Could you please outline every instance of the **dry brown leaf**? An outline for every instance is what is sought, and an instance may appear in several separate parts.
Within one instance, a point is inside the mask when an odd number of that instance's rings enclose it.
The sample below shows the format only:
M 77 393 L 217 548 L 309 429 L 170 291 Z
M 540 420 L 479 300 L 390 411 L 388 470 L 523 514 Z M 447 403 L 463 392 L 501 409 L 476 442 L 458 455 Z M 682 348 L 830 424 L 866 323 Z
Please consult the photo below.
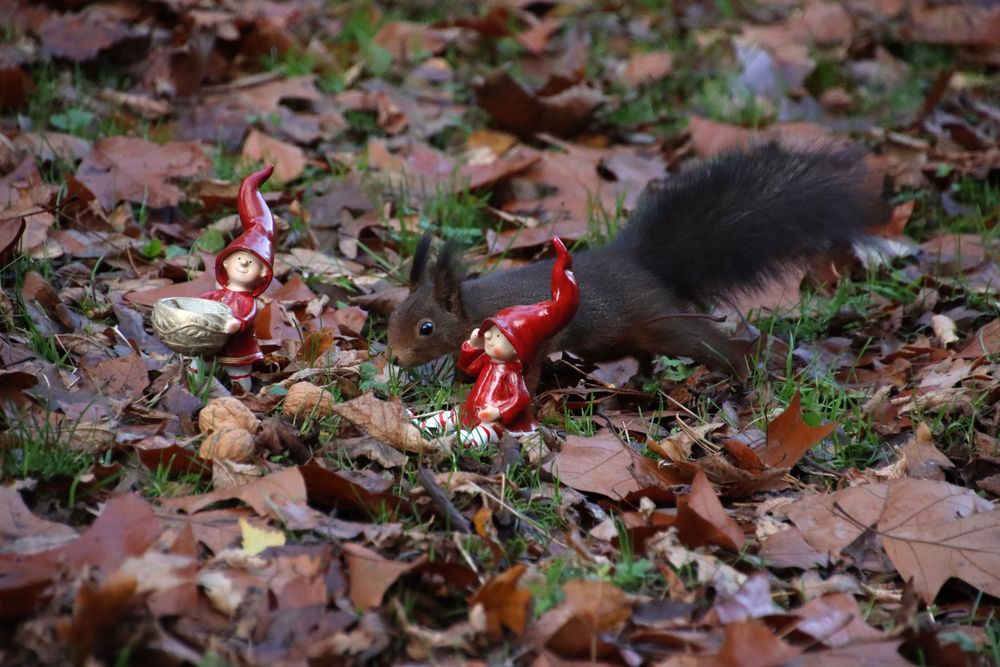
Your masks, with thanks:
M 0 553 L 31 554 L 47 550 L 72 541 L 78 537 L 77 532 L 69 526 L 44 520 L 34 515 L 24 503 L 19 491 L 9 486 L 0 486 Z
M 343 547 L 349 578 L 349 592 L 351 600 L 355 607 L 365 610 L 381 606 L 384 594 L 396 581 L 401 576 L 413 569 L 414 563 L 403 563 L 386 559 L 375 552 L 355 543 L 345 543 Z
M 413 424 L 399 400 L 384 401 L 369 393 L 350 401 L 332 406 L 332 410 L 337 414 L 364 430 L 370 435 L 402 451 L 417 453 L 441 453 L 441 441 L 426 440 Z
M 549 461 L 544 464 L 544 468 L 556 477 L 560 483 L 580 491 L 602 494 L 613 499 L 620 499 L 641 488 L 633 472 L 633 453 L 612 434 L 604 432 L 594 437 L 568 436 L 560 451 Z
M 241 156 L 242 164 L 246 165 L 269 164 L 274 164 L 274 173 L 276 180 L 285 183 L 293 181 L 305 170 L 307 159 L 303 150 L 299 147 L 267 135 L 254 128 L 247 137 L 244 143 Z
M 532 595 L 530 591 L 517 586 L 527 567 L 524 563 L 519 563 L 488 581 L 475 593 L 469 602 L 470 610 L 480 604 L 485 614 L 487 633 L 493 638 L 498 639 L 503 637 L 502 627 L 506 627 L 518 635 L 522 634 L 527 623 Z
M 795 628 L 795 632 L 801 632 L 832 648 L 836 648 L 859 642 L 873 642 L 883 638 L 882 633 L 865 623 L 864 614 L 853 596 L 843 592 L 835 592 L 812 599 L 806 604 L 791 613 L 803 620 Z
M 914 588 L 925 602 L 931 602 L 949 576 L 957 577 L 991 594 L 1000 591 L 1000 568 L 1000 514 L 991 503 L 978 497 L 973 491 L 943 482 L 905 478 L 885 483 L 848 488 L 831 495 L 803 497 L 789 508 L 788 514 L 810 545 L 835 557 L 864 532 L 864 527 L 871 527 L 880 538 L 891 561 L 904 579 L 914 578 Z
M 690 548 L 714 544 L 734 552 L 738 552 L 744 542 L 744 535 L 736 522 L 727 514 L 704 472 L 699 469 L 691 484 L 691 494 L 677 497 L 677 519 L 676 523 L 679 539 Z
M 84 664 L 95 650 L 103 651 L 113 647 L 118 640 L 115 630 L 136 592 L 136 578 L 132 575 L 119 571 L 112 574 L 98 586 L 86 580 L 78 591 L 74 601 L 72 617 L 68 619 L 61 619 L 57 627 L 59 638 L 69 646 L 70 654 L 75 664 Z
M 969 359 L 974 359 L 991 354 L 995 354 L 1000 353 L 1000 320 L 993 320 L 993 321 L 981 327 L 961 351 L 959 354 L 964 358 Z
M 534 93 L 515 80 L 506 72 L 500 71 L 475 87 L 477 104 L 489 113 L 498 124 L 518 134 L 550 133 L 559 136 L 571 136 L 583 129 L 596 109 L 607 100 L 600 91 L 581 84 L 570 87 L 554 95 L 546 97 Z
M 723 645 L 716 656 L 701 658 L 694 664 L 716 667 L 779 667 L 784 665 L 791 659 L 800 654 L 801 650 L 784 642 L 775 635 L 773 631 L 760 621 L 751 620 L 732 623 L 726 626 Z
M 94 58 L 101 52 L 117 44 L 129 36 L 130 30 L 128 23 L 118 19 L 113 12 L 81 12 L 77 13 L 54 14 L 39 27 L 39 34 L 44 52 L 52 56 L 76 62 L 85 62 Z
M 572 580 L 563 585 L 565 600 L 536 621 L 532 629 L 533 637 L 537 643 L 559 654 L 572 657 L 589 657 L 592 661 L 595 657 L 609 654 L 614 648 L 601 641 L 600 635 L 617 631 L 628 619 L 631 614 L 632 603 L 624 592 L 610 583 L 596 580 Z
M 904 580 L 913 579 L 914 589 L 924 602 L 931 603 L 949 577 L 956 577 L 990 595 L 1000 595 L 1000 510 L 984 511 L 969 516 L 964 502 L 951 503 L 952 498 L 968 492 L 941 482 L 926 482 L 922 480 L 899 480 L 891 485 L 884 511 L 878 524 L 886 552 Z M 937 496 L 924 490 L 927 484 L 939 484 L 949 487 L 954 496 Z
M 786 568 L 793 567 L 807 570 L 816 567 L 826 567 L 829 563 L 829 558 L 826 553 L 821 553 L 806 542 L 798 528 L 792 527 L 773 534 L 762 540 L 759 555 L 767 565 L 778 568 Z
M 760 571 L 752 574 L 735 594 L 720 596 L 704 618 L 705 623 L 725 625 L 735 622 L 777 614 L 781 614 L 785 611 L 773 601 L 771 596 L 770 577 L 767 571 Z
M 170 142 L 162 145 L 133 137 L 111 137 L 97 141 L 92 151 L 81 163 L 76 172 L 76 178 L 94 194 L 103 208 L 109 211 L 120 201 L 142 204 L 152 208 L 175 206 L 183 199 L 183 193 L 170 180 L 209 172 L 211 161 L 197 142 Z
M 808 450 L 832 432 L 838 426 L 837 422 L 815 427 L 809 426 L 803 421 L 801 407 L 801 394 L 797 391 L 785 411 L 769 423 L 767 429 L 767 441 L 760 453 L 762 461 L 770 468 L 792 468 Z
M 79 538 L 50 550 L 33 554 L 28 559 L 19 554 L 0 553 L 0 570 L 5 574 L 0 580 L 0 618 L 14 618 L 32 612 L 41 595 L 47 590 L 49 582 L 65 573 L 92 566 L 102 575 L 108 576 L 128 558 L 141 555 L 161 535 L 161 524 L 148 502 L 136 495 L 127 494 L 114 497 L 108 501 L 95 522 Z
M 954 468 L 954 464 L 934 445 L 932 432 L 926 423 L 921 422 L 918 426 L 913 438 L 901 448 L 905 468 L 908 477 L 943 481 L 945 477 L 944 469 Z
M 626 62 L 621 76 L 624 83 L 633 88 L 654 82 L 669 74 L 673 65 L 673 56 L 667 51 L 654 51 L 633 56 Z

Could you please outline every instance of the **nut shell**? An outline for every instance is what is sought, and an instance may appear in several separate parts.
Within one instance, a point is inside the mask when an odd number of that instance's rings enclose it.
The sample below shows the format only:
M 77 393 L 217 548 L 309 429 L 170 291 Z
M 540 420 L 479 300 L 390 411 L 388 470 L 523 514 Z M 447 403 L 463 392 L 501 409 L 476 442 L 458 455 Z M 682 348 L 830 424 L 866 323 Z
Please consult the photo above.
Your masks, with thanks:
M 335 400 L 331 394 L 323 389 L 307 381 L 303 381 L 295 384 L 290 387 L 284 401 L 284 414 L 292 418 L 308 417 L 325 417 L 334 413 Z
M 199 450 L 199 458 L 225 460 L 241 463 L 250 459 L 254 451 L 254 438 L 247 430 L 239 428 L 229 428 L 211 433 L 203 442 Z
M 211 400 L 201 411 L 198 418 L 199 429 L 204 435 L 227 428 L 241 428 L 254 435 L 259 429 L 261 422 L 250 409 L 237 399 L 232 397 L 220 397 Z

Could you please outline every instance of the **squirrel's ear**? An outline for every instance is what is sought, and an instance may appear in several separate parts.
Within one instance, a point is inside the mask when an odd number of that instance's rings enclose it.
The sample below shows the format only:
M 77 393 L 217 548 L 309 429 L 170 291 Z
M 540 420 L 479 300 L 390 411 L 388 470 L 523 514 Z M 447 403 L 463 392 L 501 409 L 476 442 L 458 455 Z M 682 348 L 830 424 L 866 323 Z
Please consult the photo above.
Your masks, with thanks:
M 427 231 L 421 238 L 416 249 L 412 262 L 409 279 L 410 291 L 412 292 L 425 278 L 429 255 L 430 246 L 432 238 L 431 234 Z
M 461 295 L 461 278 L 454 259 L 455 245 L 449 241 L 439 252 L 433 275 L 434 285 L 434 297 L 437 302 L 448 311 L 455 314 L 462 314 L 464 310 Z

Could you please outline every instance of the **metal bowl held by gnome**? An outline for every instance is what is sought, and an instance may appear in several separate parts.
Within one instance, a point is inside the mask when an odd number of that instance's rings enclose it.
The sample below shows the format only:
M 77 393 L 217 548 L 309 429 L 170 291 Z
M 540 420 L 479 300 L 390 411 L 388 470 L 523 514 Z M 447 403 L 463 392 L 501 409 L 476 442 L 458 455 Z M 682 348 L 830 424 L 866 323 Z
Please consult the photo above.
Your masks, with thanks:
M 154 304 L 151 320 L 154 332 L 169 349 L 187 356 L 210 356 L 219 351 L 228 340 L 229 334 L 225 333 L 225 324 L 232 316 L 229 307 L 220 302 L 208 299 L 188 297 L 169 297 L 161 299 Z

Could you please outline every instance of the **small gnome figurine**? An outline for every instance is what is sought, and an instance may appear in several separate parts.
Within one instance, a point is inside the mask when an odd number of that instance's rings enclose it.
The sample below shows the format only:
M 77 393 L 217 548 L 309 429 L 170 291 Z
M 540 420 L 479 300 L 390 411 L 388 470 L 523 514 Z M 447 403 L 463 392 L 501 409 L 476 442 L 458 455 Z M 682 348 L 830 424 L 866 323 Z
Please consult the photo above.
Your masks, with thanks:
M 273 173 L 273 165 L 247 176 L 241 184 L 238 196 L 238 211 L 244 232 L 218 254 L 215 265 L 216 282 L 218 289 L 200 294 L 201 298 L 218 301 L 229 307 L 233 317 L 226 323 L 225 332 L 231 335 L 225 345 L 215 356 L 216 360 L 225 367 L 234 388 L 248 393 L 251 388 L 250 372 L 252 363 L 263 358 L 254 330 L 254 320 L 257 313 L 256 297 L 266 290 L 273 278 L 274 244 L 274 227 L 272 215 L 260 191 L 260 187 Z
M 458 363 L 463 372 L 478 377 L 461 410 L 444 411 L 414 423 L 431 434 L 457 430 L 460 443 L 479 446 L 498 441 L 503 429 L 516 436 L 536 431 L 537 424 L 530 409 L 530 396 L 523 378 L 524 369 L 532 363 L 538 349 L 572 320 L 579 304 L 579 291 L 572 270 L 572 258 L 559 238 L 552 238 L 557 254 L 552 270 L 550 285 L 551 299 L 531 305 L 515 305 L 502 310 L 492 317 L 485 319 L 462 346 Z

